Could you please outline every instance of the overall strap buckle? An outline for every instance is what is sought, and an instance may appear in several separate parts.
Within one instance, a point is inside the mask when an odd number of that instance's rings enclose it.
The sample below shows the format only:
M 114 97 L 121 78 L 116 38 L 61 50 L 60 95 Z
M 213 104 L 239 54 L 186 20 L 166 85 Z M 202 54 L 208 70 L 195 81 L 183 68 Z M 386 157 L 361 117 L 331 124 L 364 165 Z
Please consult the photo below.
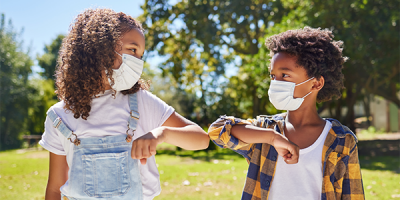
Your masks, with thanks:
M 130 112 L 130 116 L 128 120 L 126 135 L 127 134 L 126 140 L 128 143 L 131 142 L 134 135 L 134 132 L 136 129 L 137 124 L 139 119 L 140 119 L 140 115 L 138 111 L 138 107 L 137 92 L 133 94 L 129 94 L 129 100 Z M 128 133 L 131 128 L 133 130 L 131 135 Z

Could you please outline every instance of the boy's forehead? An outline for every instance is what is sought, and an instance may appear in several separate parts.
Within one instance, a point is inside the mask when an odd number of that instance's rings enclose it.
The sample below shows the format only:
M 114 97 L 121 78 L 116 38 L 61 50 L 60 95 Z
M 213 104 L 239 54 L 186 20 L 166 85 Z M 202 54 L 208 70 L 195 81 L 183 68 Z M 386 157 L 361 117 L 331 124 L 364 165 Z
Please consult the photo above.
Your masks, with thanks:
M 278 52 L 273 55 L 273 56 L 270 60 L 270 67 L 269 65 L 268 69 L 271 70 L 273 69 L 275 64 L 284 65 L 296 65 L 297 57 L 284 52 Z

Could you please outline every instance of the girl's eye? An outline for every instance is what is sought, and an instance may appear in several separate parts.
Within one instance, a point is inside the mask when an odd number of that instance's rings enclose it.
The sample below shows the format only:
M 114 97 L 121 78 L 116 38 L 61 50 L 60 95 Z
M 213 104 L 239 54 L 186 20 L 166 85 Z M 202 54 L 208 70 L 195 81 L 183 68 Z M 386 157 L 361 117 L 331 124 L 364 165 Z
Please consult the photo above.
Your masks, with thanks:
M 135 53 L 136 51 L 136 49 L 131 49 L 131 51 Z
M 272 75 L 271 73 L 270 77 L 271 79 L 275 79 L 275 75 Z
M 283 78 L 288 77 L 290 76 L 286 74 L 282 74 Z

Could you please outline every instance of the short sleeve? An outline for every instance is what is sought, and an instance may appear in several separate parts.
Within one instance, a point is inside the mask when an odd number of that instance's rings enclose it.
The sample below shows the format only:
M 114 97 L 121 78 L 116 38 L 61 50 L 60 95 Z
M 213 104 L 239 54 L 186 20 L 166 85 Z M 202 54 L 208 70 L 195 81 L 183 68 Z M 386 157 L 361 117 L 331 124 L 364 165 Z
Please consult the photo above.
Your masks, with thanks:
M 66 155 L 66 153 L 64 149 L 59 135 L 60 133 L 55 129 L 51 120 L 47 115 L 45 122 L 45 130 L 39 143 L 42 147 L 51 152 L 58 155 Z
M 139 106 L 139 111 L 142 107 L 143 111 L 144 112 L 140 112 L 139 112 L 141 117 L 144 115 L 141 113 L 145 114 L 144 118 L 145 118 L 146 123 L 151 130 L 158 127 L 162 126 L 164 123 L 170 116 L 175 111 L 173 107 L 170 106 L 163 101 L 161 99 L 147 91 L 143 90 L 140 90 L 141 98 L 142 102 L 141 102 L 143 106 Z

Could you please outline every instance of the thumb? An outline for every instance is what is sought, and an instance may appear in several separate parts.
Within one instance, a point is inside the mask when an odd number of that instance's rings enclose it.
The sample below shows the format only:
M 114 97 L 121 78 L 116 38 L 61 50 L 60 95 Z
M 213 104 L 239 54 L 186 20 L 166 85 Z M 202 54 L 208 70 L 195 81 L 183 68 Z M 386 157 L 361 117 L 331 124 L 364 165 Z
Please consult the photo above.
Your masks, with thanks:
M 141 164 L 144 165 L 147 163 L 147 159 L 145 158 L 141 158 L 143 159 L 140 159 Z

